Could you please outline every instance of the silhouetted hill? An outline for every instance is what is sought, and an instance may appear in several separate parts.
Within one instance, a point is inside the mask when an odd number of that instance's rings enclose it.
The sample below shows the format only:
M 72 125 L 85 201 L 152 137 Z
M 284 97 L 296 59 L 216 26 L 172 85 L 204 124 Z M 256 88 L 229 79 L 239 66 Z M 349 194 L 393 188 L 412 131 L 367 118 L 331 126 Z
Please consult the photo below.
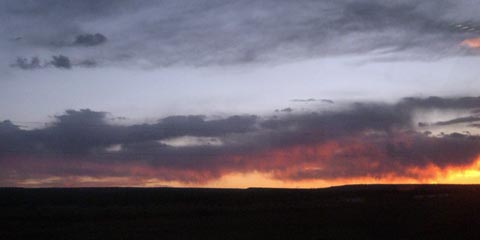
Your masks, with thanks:
M 275 189 L 265 188 L 231 189 L 169 188 L 50 188 L 40 189 L 0 188 L 0 239 L 204 239 L 480 239 L 480 185 L 348 185 L 319 189 Z

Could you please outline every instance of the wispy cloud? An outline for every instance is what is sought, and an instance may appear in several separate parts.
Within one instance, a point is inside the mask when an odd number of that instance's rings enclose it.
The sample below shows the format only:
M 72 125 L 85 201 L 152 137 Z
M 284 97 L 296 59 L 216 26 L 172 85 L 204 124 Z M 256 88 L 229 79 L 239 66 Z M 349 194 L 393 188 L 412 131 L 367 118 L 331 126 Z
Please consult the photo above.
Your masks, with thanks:
M 164 66 L 174 64 L 205 65 L 216 64 L 239 64 L 255 62 L 288 61 L 299 59 L 374 52 L 386 55 L 393 53 L 405 53 L 405 57 L 435 58 L 468 54 L 468 49 L 463 49 L 460 44 L 475 48 L 478 36 L 480 19 L 474 12 L 478 12 L 478 6 L 470 1 L 381 1 L 377 0 L 357 1 L 346 0 L 334 1 L 303 1 L 299 2 L 266 0 L 261 2 L 241 1 L 229 1 L 218 2 L 204 1 L 158 2 L 138 1 L 134 4 L 128 1 L 66 1 L 53 0 L 46 2 L 17 1 L 0 3 L 0 17 L 12 19 L 2 24 L 1 35 L 22 39 L 10 43 L 11 55 L 32 48 L 55 51 L 66 46 L 102 47 L 102 51 L 79 49 L 65 50 L 62 54 L 78 58 L 104 59 L 112 63 L 124 61 L 134 63 L 140 60 L 149 62 L 151 66 Z

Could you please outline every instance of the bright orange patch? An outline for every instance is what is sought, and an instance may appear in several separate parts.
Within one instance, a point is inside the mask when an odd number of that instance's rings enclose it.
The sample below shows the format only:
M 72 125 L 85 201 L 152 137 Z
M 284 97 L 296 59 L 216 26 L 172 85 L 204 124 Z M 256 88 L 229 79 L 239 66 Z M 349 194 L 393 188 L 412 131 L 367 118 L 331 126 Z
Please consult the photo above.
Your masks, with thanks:
M 467 39 L 463 41 L 462 41 L 461 45 L 466 46 L 472 48 L 480 48 L 480 37 L 476 37 L 478 38 L 473 38 Z

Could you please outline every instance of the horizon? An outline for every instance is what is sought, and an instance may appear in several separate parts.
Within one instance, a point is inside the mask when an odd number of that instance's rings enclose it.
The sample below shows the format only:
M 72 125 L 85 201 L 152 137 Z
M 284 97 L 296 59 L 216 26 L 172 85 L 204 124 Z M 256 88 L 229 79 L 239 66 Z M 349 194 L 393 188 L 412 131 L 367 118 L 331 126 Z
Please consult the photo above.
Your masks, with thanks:
M 330 189 L 347 188 L 352 187 L 357 188 L 368 187 L 366 188 L 379 187 L 419 187 L 417 188 L 426 187 L 480 187 L 480 184 L 476 183 L 461 183 L 455 184 L 429 183 L 376 183 L 372 184 L 357 184 L 335 185 L 325 187 L 311 188 L 301 188 L 303 187 L 295 188 L 269 187 L 257 187 L 235 188 L 224 188 L 220 187 L 216 188 L 208 187 L 173 187 L 169 186 L 151 187 L 128 187 L 117 186 L 99 187 L 34 187 L 0 187 L 0 189 L 27 189 L 25 190 L 34 189 L 100 189 L 165 189 L 173 189 L 212 190 L 323 190 Z

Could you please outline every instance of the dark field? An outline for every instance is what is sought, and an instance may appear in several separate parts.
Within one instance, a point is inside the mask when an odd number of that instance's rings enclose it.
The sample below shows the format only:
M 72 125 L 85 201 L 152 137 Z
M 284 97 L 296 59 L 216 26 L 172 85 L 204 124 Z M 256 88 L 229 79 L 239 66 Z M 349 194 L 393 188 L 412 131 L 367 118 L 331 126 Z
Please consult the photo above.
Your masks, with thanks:
M 349 186 L 310 190 L 270 189 L 248 189 L 244 190 L 224 189 L 194 189 L 160 188 L 153 189 L 119 188 L 39 189 L 26 189 L 6 188 L 0 189 L 0 239 L 174 239 L 480 239 L 480 185 L 369 185 L 367 186 Z

